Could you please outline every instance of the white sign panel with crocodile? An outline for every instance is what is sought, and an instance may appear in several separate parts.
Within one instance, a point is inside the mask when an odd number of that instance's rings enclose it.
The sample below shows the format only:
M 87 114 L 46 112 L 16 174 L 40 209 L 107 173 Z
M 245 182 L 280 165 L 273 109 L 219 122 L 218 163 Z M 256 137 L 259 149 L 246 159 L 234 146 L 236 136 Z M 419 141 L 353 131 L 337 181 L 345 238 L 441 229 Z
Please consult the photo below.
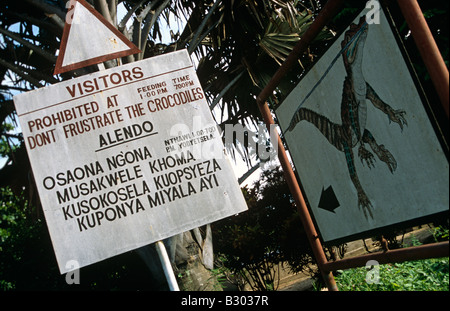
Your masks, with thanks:
M 447 211 L 449 204 L 449 172 L 448 161 L 441 147 L 418 92 L 384 14 L 380 12 L 380 23 L 368 23 L 364 11 L 350 26 L 306 75 L 276 111 L 297 171 L 319 229 L 324 241 L 331 241 L 357 235 L 372 230 Z

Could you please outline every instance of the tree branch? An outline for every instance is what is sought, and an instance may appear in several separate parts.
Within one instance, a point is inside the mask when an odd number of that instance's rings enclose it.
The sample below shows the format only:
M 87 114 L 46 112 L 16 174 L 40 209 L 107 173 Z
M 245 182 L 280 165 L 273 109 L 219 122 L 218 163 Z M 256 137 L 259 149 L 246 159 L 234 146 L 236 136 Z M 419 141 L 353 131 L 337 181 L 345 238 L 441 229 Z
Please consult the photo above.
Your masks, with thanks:
M 246 71 L 243 71 L 235 77 L 219 94 L 211 104 L 210 106 L 210 110 L 212 111 L 220 100 L 224 95 L 239 79 L 244 73 Z
M 218 6 L 221 1 L 222 0 L 217 0 L 211 8 L 206 16 L 203 20 L 196 32 L 193 38 L 189 44 L 189 46 L 188 50 L 189 54 L 193 54 L 192 53 L 198 45 L 197 40 L 198 42 L 198 38 L 203 31 L 209 19 L 212 15 L 212 14 Z
M 141 49 L 142 52 L 139 55 L 139 59 L 143 59 L 143 58 L 148 40 L 149 33 L 151 29 L 154 25 L 158 17 L 161 13 L 167 6 L 170 2 L 170 0 L 165 0 L 156 10 L 155 12 L 149 12 L 148 14 L 152 14 L 149 22 L 145 22 L 145 24 L 143 31 L 143 35 L 141 39 L 142 40 Z M 148 16 L 150 15 L 145 16 L 145 21 L 147 21 Z
M 39 88 L 43 86 L 38 80 L 32 77 L 28 74 L 25 74 L 24 70 L 21 68 L 11 64 L 1 58 L 0 59 L 0 65 L 1 65 L 14 72 L 14 73 L 22 78 L 31 84 Z
M 94 6 L 97 11 L 109 22 L 113 25 L 114 25 L 114 23 L 110 13 L 108 5 L 106 2 L 106 0 L 94 0 Z
M 63 31 L 64 23 L 58 16 L 58 19 L 61 20 L 61 25 L 53 23 L 23 14 L 21 14 L 14 12 L 8 12 L 10 15 L 15 17 L 19 19 L 30 23 L 39 27 L 47 30 L 51 32 L 57 36 L 61 37 Z
M 0 33 L 1 33 L 24 45 L 26 47 L 32 50 L 47 60 L 52 63 L 56 62 L 57 57 L 47 52 L 41 48 L 20 37 L 19 35 L 12 32 L 0 26 Z
M 117 27 L 117 12 L 118 0 L 108 0 L 108 2 L 109 12 L 114 26 Z
M 136 4 L 133 8 L 128 11 L 127 12 L 125 16 L 123 17 L 118 26 L 118 29 L 122 31 L 126 26 L 126 24 L 133 14 L 134 13 L 140 8 L 141 8 L 143 3 L 148 0 L 141 0 L 140 2 Z
M 47 2 L 43 0 L 25 0 L 25 1 L 42 10 L 43 12 L 47 13 L 51 13 L 55 14 L 63 20 L 65 20 L 66 13 L 62 10 L 59 8 L 55 6 L 50 4 Z

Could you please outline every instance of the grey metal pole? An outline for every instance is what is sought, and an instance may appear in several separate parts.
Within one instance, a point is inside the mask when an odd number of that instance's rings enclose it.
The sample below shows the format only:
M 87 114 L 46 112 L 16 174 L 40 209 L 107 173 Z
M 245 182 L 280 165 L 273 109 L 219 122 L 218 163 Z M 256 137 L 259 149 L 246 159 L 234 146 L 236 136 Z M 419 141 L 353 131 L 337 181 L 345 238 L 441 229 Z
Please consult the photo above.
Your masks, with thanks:
M 164 244 L 162 241 L 158 241 L 154 244 L 156 245 L 156 250 L 160 259 L 167 282 L 171 291 L 180 291 L 179 287 L 176 280 L 169 257 Z M 99 71 L 101 71 L 105 70 L 105 66 L 104 63 L 100 63 L 98 64 L 97 64 Z
M 169 287 L 170 291 L 180 291 L 179 287 L 176 280 L 168 254 L 165 247 L 164 243 L 162 241 L 158 241 L 154 244 L 156 245 L 156 249 L 162 265 L 164 273 L 166 277 Z

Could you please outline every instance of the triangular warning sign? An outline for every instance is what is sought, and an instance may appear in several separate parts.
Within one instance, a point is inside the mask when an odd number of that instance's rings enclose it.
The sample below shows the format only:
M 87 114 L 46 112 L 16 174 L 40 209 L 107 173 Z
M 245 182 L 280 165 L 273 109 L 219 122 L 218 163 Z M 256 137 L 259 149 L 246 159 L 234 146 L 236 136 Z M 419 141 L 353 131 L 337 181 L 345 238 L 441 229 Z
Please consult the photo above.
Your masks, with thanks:
M 69 9 L 60 46 L 60 49 L 54 72 L 55 75 L 61 73 L 96 64 L 109 60 L 142 52 L 99 13 L 84 0 L 75 0 L 75 5 Z

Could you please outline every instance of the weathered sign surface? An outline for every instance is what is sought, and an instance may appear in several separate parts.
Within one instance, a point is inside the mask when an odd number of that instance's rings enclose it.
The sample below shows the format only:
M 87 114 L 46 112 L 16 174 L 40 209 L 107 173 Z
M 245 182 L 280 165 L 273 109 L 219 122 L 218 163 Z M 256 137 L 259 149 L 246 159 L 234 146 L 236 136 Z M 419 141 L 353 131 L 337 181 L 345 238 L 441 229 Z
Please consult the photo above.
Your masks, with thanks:
M 246 210 L 246 205 L 230 164 L 225 154 L 220 136 L 187 51 L 183 50 L 88 75 L 15 96 L 14 100 L 31 164 L 61 273 L 67 272 L 66 263 L 75 259 L 81 267 Z
M 306 75 L 276 111 L 280 123 L 287 141 L 291 155 L 322 237 L 326 241 L 349 238 L 369 231 L 448 211 L 449 203 L 449 168 L 448 163 L 410 73 L 384 14 L 380 12 L 380 23 L 366 23 L 365 10 Z
M 109 60 L 122 57 L 140 52 L 140 50 L 89 4 L 83 0 L 71 0 L 66 3 L 69 6 L 62 38 L 60 46 L 60 50 L 55 67 L 54 74 L 57 74 L 95 64 Z

